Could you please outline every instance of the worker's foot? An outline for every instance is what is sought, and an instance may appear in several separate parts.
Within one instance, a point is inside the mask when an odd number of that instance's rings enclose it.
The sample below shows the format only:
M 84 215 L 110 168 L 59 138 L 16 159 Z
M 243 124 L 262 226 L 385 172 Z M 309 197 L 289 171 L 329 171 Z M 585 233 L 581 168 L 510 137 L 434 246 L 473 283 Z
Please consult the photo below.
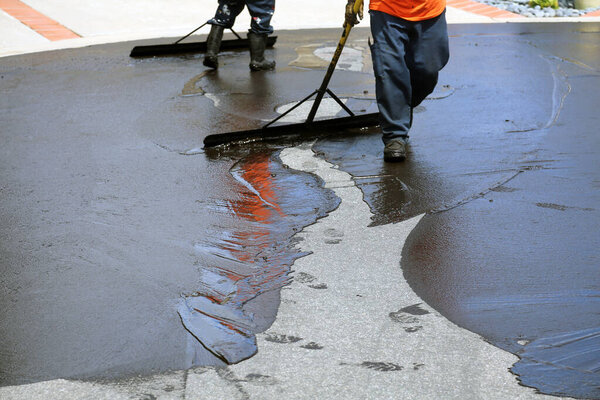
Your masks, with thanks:
M 218 55 L 223 35 L 224 30 L 224 26 L 215 25 L 211 25 L 211 30 L 207 38 L 206 45 L 207 43 L 207 49 L 203 63 L 206 66 L 210 68 L 217 69 L 218 67 Z
M 253 32 L 249 32 L 248 36 L 250 47 L 250 52 L 251 60 L 249 66 L 249 68 L 253 71 L 270 70 L 274 69 L 276 64 L 275 61 L 264 59 L 264 53 L 266 48 L 267 40 L 267 34 L 257 34 Z
M 389 162 L 400 162 L 406 160 L 406 141 L 403 139 L 395 139 L 390 141 L 385 145 L 384 152 L 384 161 Z

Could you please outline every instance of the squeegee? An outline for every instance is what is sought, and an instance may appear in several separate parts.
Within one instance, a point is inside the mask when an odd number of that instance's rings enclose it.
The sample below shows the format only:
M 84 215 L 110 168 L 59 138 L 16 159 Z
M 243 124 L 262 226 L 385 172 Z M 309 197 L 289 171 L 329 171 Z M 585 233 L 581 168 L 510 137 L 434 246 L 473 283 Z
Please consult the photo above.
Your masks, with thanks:
M 352 27 L 349 23 L 344 25 L 344 30 L 320 87 L 282 114 L 262 127 L 257 129 L 207 135 L 204 140 L 205 148 L 237 142 L 272 139 L 283 137 L 309 138 L 321 135 L 325 132 L 330 133 L 340 132 L 350 128 L 359 128 L 375 126 L 379 124 L 379 113 L 356 115 L 330 90 L 328 86 Z M 314 120 L 319 107 L 326 93 L 339 104 L 350 116 L 345 117 L 321 120 Z M 316 96 L 310 111 L 305 121 L 301 123 L 274 125 L 279 120 L 313 97 Z M 357 14 L 364 0 L 357 0 L 354 5 L 353 12 Z
M 180 43 L 207 24 L 205 23 L 173 43 L 168 44 L 137 46 L 131 50 L 130 57 L 143 57 L 152 56 L 181 54 L 190 53 L 199 53 L 206 52 L 207 47 L 206 42 L 192 42 Z M 248 39 L 244 39 L 234 31 L 231 27 L 230 29 L 237 39 L 222 40 L 220 50 L 232 50 L 249 48 L 249 43 Z M 267 39 L 267 47 L 272 47 L 276 41 L 277 36 L 269 36 Z

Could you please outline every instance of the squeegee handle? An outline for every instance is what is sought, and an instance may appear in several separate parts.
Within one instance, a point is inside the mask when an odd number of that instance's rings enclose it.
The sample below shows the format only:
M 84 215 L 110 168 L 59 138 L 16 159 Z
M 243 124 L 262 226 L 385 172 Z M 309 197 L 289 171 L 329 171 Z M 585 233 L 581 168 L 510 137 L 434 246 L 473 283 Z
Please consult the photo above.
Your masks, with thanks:
M 330 81 L 348 37 L 352 28 L 352 24 L 345 24 L 343 33 L 328 68 L 322 83 L 320 87 L 317 91 L 317 95 L 306 121 L 307 122 L 311 123 L 314 119 L 321 102 L 327 90 Z M 363 2 L 363 0 L 356 0 L 354 4 L 353 11 L 356 15 L 358 13 Z
M 197 31 L 205 26 L 209 22 L 206 22 L 186 35 L 181 38 L 172 44 L 177 44 L 184 40 L 185 39 L 190 36 Z

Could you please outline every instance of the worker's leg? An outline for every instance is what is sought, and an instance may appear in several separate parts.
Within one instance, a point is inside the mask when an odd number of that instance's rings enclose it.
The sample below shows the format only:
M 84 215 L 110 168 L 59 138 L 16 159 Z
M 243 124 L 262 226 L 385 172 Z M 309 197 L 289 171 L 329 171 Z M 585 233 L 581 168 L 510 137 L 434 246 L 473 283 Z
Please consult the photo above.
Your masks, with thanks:
M 219 0 L 219 4 L 215 16 L 210 20 L 207 23 L 211 25 L 211 30 L 206 40 L 207 48 L 203 63 L 206 66 L 214 69 L 218 68 L 218 56 L 225 27 L 226 28 L 230 28 L 234 25 L 236 17 L 241 13 L 245 5 L 244 0 Z
M 428 20 L 415 23 L 413 37 L 407 50 L 407 61 L 411 74 L 411 83 L 412 91 L 411 106 L 415 107 L 421 103 L 434 89 L 438 81 L 438 73 L 446 64 L 449 58 L 448 37 L 445 12 L 438 17 Z
M 252 19 L 250 31 L 260 35 L 268 35 L 273 33 L 273 28 L 270 23 L 275 10 L 275 0 L 246 0 L 247 7 Z
M 214 17 L 208 21 L 208 24 L 221 26 L 225 28 L 230 28 L 234 25 L 236 17 L 243 11 L 245 4 L 245 0 L 219 0 L 217 10 Z
M 405 60 L 406 52 L 405 50 L 409 42 L 410 22 L 379 11 L 370 11 L 371 30 L 374 41 L 371 48 L 374 72 L 376 79 L 376 95 L 378 106 L 381 116 L 380 122 L 383 134 L 383 140 L 386 144 L 394 140 L 406 140 L 411 124 L 411 102 L 412 94 L 410 73 Z
M 268 35 L 272 33 L 273 29 L 270 22 L 274 12 L 275 0 L 247 0 L 247 6 L 252 18 L 251 25 L 248 35 L 251 59 L 249 66 L 252 71 L 270 70 L 275 68 L 275 61 L 264 59 L 264 53 L 267 45 Z

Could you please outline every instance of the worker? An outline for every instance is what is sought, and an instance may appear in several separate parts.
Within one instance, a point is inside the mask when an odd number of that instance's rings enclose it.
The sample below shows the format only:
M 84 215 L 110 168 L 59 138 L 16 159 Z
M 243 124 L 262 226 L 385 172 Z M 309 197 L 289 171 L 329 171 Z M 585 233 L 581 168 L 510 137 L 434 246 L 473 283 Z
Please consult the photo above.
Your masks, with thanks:
M 249 42 L 251 60 L 249 66 L 252 71 L 271 70 L 275 68 L 275 61 L 267 60 L 264 57 L 264 52 L 267 45 L 267 39 L 269 34 L 273 33 L 273 27 L 269 24 L 274 12 L 275 0 L 219 0 L 219 4 L 215 16 L 206 23 L 211 24 L 211 30 L 207 39 L 207 50 L 203 64 L 208 67 L 215 69 L 218 68 L 218 56 L 224 29 L 231 28 L 234 24 L 236 17 L 241 13 L 245 6 L 247 6 L 252 19 L 250 29 L 247 35 Z
M 380 122 L 384 147 L 384 160 L 388 162 L 398 162 L 406 159 L 408 134 L 413 121 L 413 109 L 421 103 L 434 89 L 437 83 L 439 71 L 445 66 L 449 59 L 448 36 L 445 15 L 445 0 L 370 0 L 369 8 L 371 31 L 373 38 L 371 49 L 374 73 L 376 78 L 376 98 L 380 114 Z M 362 6 L 357 14 L 353 10 L 355 0 L 347 0 L 345 24 L 356 25 L 363 16 Z

